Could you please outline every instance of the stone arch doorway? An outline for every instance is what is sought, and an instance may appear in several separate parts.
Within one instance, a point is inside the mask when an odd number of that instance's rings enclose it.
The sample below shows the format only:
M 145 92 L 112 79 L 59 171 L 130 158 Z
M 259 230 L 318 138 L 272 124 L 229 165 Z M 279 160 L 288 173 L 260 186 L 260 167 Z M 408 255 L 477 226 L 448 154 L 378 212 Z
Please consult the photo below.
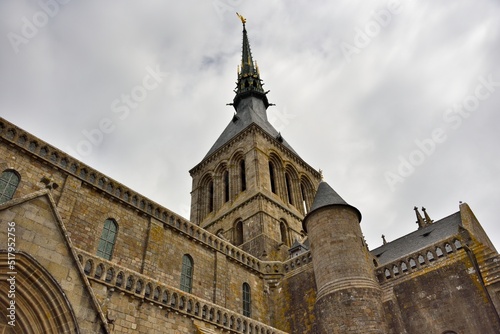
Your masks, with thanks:
M 7 267 L 8 257 L 6 251 L 0 251 L 0 291 L 5 292 L 12 291 L 11 284 L 6 280 L 11 277 L 15 277 L 15 298 L 10 298 L 8 293 L 0 293 L 0 309 L 5 310 L 10 306 L 11 300 L 15 300 L 15 326 L 8 325 L 11 319 L 3 311 L 0 320 L 0 332 L 4 331 L 9 334 L 26 333 L 80 333 L 77 321 L 72 308 L 61 287 L 51 274 L 31 256 L 23 252 L 15 253 L 15 262 L 14 275 L 10 275 L 11 270 Z

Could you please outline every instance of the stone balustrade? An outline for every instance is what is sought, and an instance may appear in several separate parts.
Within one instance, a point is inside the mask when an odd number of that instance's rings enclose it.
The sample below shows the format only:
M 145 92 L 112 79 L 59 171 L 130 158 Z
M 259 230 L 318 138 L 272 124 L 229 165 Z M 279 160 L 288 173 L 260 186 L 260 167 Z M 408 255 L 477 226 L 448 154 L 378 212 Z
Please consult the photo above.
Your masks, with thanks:
M 402 259 L 397 260 L 383 265 L 377 268 L 376 271 L 377 277 L 379 282 L 382 283 L 401 277 L 405 274 L 418 271 L 432 264 L 432 263 L 442 261 L 452 254 L 456 253 L 462 249 L 462 243 L 458 238 L 454 237 L 435 244 L 419 251 L 411 254 Z
M 225 329 L 233 333 L 260 334 L 286 334 L 285 332 L 278 330 L 267 325 L 224 308 L 188 293 L 164 284 L 139 273 L 132 271 L 84 251 L 77 249 L 77 256 L 84 269 L 85 274 L 89 280 L 98 282 L 107 286 L 112 291 L 118 291 L 172 312 L 177 312 L 212 324 L 219 328 Z

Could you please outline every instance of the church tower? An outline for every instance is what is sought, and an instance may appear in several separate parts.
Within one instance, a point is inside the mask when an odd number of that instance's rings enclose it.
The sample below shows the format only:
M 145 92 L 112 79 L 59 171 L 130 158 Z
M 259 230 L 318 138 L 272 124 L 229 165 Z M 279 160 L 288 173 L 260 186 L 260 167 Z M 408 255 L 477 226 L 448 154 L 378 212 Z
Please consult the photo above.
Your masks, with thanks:
M 267 111 L 270 104 L 262 82 L 257 64 L 253 61 L 244 18 L 240 16 L 243 26 L 242 57 L 238 72 L 237 85 L 232 105 L 236 111 L 225 129 L 203 159 L 189 172 L 192 177 L 191 210 L 190 220 L 260 259 L 271 260 L 283 260 L 289 257 L 288 249 L 295 241 L 303 239 L 302 220 L 312 204 L 315 190 L 321 179 L 321 175 L 304 161 L 300 157 L 268 120 Z
M 315 306 L 315 312 L 319 334 L 373 333 L 382 334 L 387 333 L 382 302 L 382 292 L 374 274 L 374 260 L 365 243 L 360 226 L 361 214 L 358 209 L 348 204 L 325 182 L 321 182 L 317 191 L 311 210 L 304 220 L 304 229 L 307 231 L 311 247 L 312 259 L 317 290 Z

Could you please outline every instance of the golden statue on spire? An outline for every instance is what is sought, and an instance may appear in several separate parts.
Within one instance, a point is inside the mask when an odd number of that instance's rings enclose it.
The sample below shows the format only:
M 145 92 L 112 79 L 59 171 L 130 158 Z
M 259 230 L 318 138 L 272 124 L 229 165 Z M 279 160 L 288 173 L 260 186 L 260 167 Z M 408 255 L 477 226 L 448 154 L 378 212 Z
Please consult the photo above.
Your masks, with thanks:
M 246 23 L 246 18 L 244 18 L 241 14 L 240 15 L 237 11 L 236 14 L 240 19 L 243 25 L 244 24 Z

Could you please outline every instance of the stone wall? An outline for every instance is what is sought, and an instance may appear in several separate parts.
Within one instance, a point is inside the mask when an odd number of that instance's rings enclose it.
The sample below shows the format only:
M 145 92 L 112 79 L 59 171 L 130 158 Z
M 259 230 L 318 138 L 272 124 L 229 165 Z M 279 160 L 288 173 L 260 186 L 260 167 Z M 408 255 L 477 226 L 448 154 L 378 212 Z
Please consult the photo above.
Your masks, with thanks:
M 310 254 L 309 252 L 284 263 L 287 273 L 284 277 L 279 287 L 273 291 L 273 298 L 276 302 L 274 306 L 276 310 L 276 327 L 293 334 L 297 334 L 316 333 L 316 320 L 314 312 L 314 306 L 316 298 L 316 287 Z
M 242 314 L 242 286 L 244 282 L 250 284 L 252 300 L 252 319 L 264 327 L 271 324 L 269 312 L 269 298 L 265 291 L 267 284 L 262 262 L 222 239 L 217 237 L 100 173 L 1 119 L 0 124 L 0 167 L 15 169 L 21 176 L 21 182 L 13 198 L 26 196 L 45 187 L 40 181 L 44 176 L 59 186 L 49 190 L 67 231 L 68 236 L 74 247 L 90 254 L 96 254 L 100 236 L 105 219 L 112 218 L 118 223 L 118 231 L 111 261 L 102 259 L 103 263 L 110 263 L 123 267 L 137 275 L 143 275 L 175 289 L 179 289 L 183 254 L 188 254 L 194 259 L 194 268 L 192 296 L 237 314 Z M 99 301 L 104 304 L 105 298 Z
M 55 205 L 48 194 L 42 191 L 2 205 L 0 209 L 0 250 L 7 251 L 6 245 L 7 237 L 7 224 L 13 221 L 15 229 L 9 237 L 13 236 L 12 241 L 15 249 L 16 263 L 12 269 L 7 271 L 5 258 L 1 257 L 0 276 L 0 285 L 2 293 L 0 297 L 2 310 L 6 309 L 6 282 L 4 274 L 8 272 L 16 272 L 15 291 L 15 298 L 18 328 L 24 329 L 24 333 L 33 332 L 54 333 L 67 327 L 68 333 L 76 333 L 72 318 L 74 318 L 82 334 L 102 333 L 107 331 L 106 323 L 98 303 L 94 298 L 87 280 L 78 264 L 71 242 L 66 236 L 66 231 L 55 209 Z
M 386 310 L 393 319 L 393 327 L 403 327 L 407 333 L 443 333 L 447 331 L 453 331 L 457 333 L 500 333 L 500 324 L 498 316 L 483 287 L 475 267 L 465 250 L 461 249 L 445 260 L 443 264 L 435 263 L 421 269 L 410 278 L 404 279 L 392 283 L 392 302 L 385 304 Z

